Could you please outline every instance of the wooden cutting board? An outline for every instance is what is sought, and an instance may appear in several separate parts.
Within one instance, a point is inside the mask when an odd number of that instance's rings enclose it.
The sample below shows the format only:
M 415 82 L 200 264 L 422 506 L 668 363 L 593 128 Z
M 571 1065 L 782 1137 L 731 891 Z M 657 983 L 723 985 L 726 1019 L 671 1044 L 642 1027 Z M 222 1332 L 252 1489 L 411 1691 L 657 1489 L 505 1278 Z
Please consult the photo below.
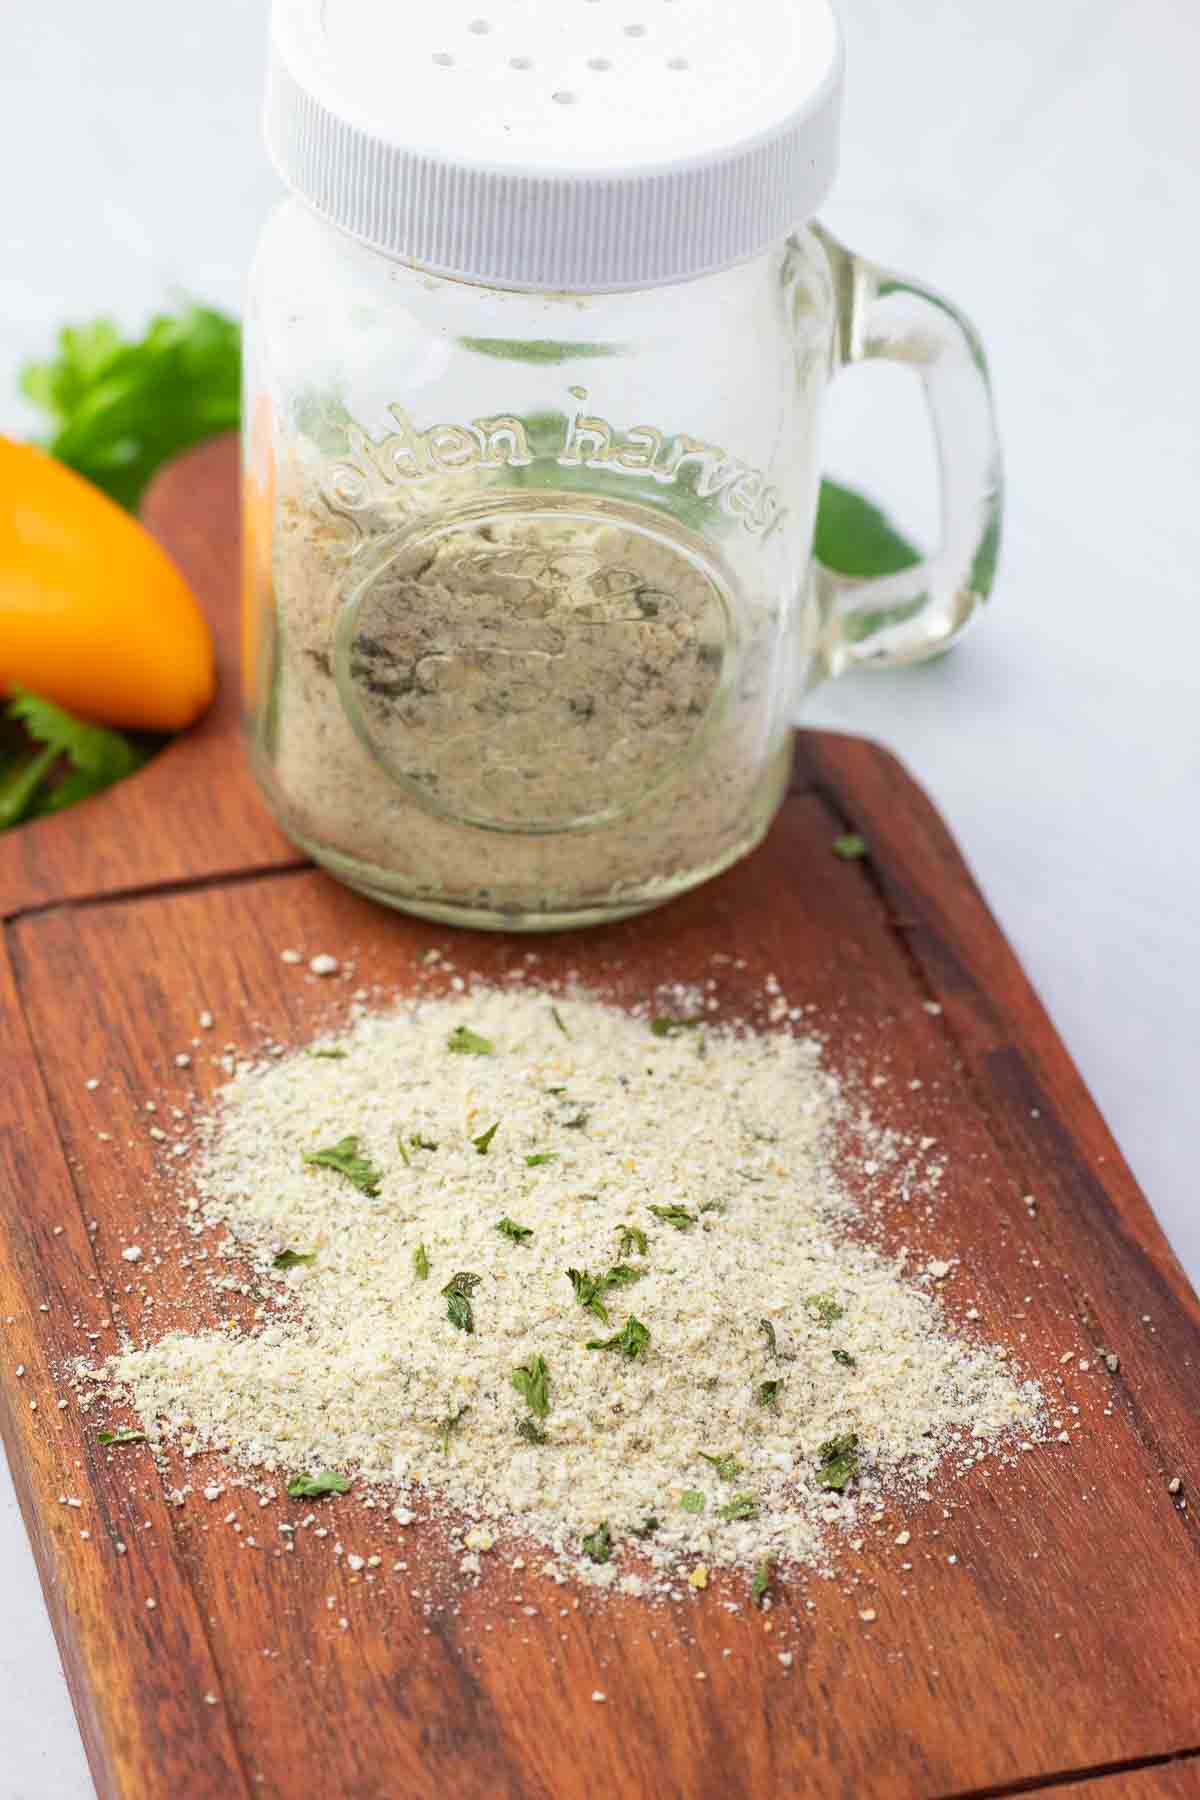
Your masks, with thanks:
M 119 1324 L 169 1326 L 180 1276 L 175 1255 L 153 1264 L 174 1207 L 159 1197 L 144 1097 L 189 1104 L 221 1079 L 206 1053 L 175 1068 L 209 1008 L 217 1046 L 296 1036 L 345 1013 L 351 982 L 321 982 L 279 960 L 282 946 L 352 959 L 353 983 L 405 991 L 425 950 L 449 943 L 459 965 L 502 976 L 531 941 L 453 934 L 375 909 L 304 864 L 262 813 L 237 746 L 235 448 L 217 442 L 163 475 L 146 514 L 209 606 L 220 644 L 223 691 L 211 718 L 131 781 L 84 807 L 0 838 L 0 1042 L 0 1402 L 5 1440 L 98 1789 L 133 1800 L 315 1795 L 372 1799 L 782 1795 L 827 1800 L 944 1800 L 1055 1787 L 1096 1800 L 1200 1794 L 1200 1559 L 1191 1482 L 1200 1480 L 1200 1307 L 1049 1022 L 931 806 L 893 758 L 866 742 L 816 733 L 801 740 L 791 793 L 769 841 L 750 861 L 696 894 L 642 920 L 538 944 L 547 978 L 576 967 L 635 999 L 726 954 L 722 1002 L 752 1012 L 767 974 L 819 1009 L 834 1063 L 867 1053 L 888 1063 L 883 1117 L 941 1139 L 952 1171 L 939 1218 L 901 1209 L 886 1225 L 892 1242 L 963 1258 L 945 1302 L 1019 1357 L 1055 1398 L 1072 1440 L 940 1485 L 937 1504 L 868 1537 L 836 1582 L 785 1580 L 771 1614 L 745 1606 L 744 1581 L 723 1580 L 674 1607 L 582 1597 L 499 1555 L 452 1609 L 425 1611 L 427 1591 L 446 1591 L 435 1532 L 382 1527 L 354 1494 L 325 1505 L 330 1533 L 385 1560 L 357 1576 L 308 1531 L 286 1556 L 279 1529 L 307 1508 L 234 1499 L 239 1532 L 197 1494 L 171 1505 L 179 1470 L 158 1471 L 144 1445 L 107 1455 L 61 1374 L 70 1359 L 112 1351 Z M 843 864 L 830 846 L 847 829 L 867 838 L 870 860 Z M 120 1258 L 131 1241 L 146 1246 L 146 1270 Z

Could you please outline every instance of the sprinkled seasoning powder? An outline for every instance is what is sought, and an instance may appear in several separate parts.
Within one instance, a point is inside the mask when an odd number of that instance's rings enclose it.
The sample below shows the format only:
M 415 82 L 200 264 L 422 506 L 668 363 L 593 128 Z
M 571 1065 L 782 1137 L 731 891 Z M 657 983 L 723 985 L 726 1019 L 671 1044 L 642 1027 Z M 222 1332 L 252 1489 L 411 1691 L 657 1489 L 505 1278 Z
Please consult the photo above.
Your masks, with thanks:
M 338 1058 L 294 1054 L 245 1069 L 225 1087 L 193 1173 L 192 1228 L 223 1227 L 282 1305 L 253 1331 L 171 1335 L 124 1349 L 105 1366 L 109 1390 L 132 1402 L 149 1436 L 222 1449 L 232 1463 L 283 1475 L 382 1484 L 400 1509 L 420 1499 L 542 1546 L 572 1576 L 636 1591 L 728 1565 L 757 1575 L 789 1561 L 828 1568 L 840 1538 L 894 1493 L 911 1503 L 944 1463 L 1043 1435 L 1041 1395 L 1003 1355 L 954 1336 L 928 1286 L 863 1241 L 864 1224 L 833 1168 L 838 1136 L 865 1130 L 811 1041 L 677 1018 L 636 1017 L 591 999 L 521 991 L 475 990 L 359 1018 L 338 1041 Z

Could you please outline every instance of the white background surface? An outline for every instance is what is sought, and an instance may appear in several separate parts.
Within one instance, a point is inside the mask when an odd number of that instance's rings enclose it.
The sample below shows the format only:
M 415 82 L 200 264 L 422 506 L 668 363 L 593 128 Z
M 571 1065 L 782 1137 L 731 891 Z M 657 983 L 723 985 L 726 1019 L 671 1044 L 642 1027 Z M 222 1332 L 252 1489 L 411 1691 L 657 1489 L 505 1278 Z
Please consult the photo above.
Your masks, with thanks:
M 950 659 L 921 671 L 859 679 L 818 695 L 810 719 L 876 735 L 898 750 L 946 814 L 1192 1275 L 1200 1276 L 1193 1123 L 1200 1099 L 1200 680 L 1197 294 L 1200 221 L 1200 7 L 1177 0 L 844 0 L 851 58 L 843 180 L 824 218 L 855 246 L 943 287 L 975 316 L 992 351 L 1011 468 L 1010 534 L 993 611 Z M 0 10 L 0 429 L 32 425 L 13 400 L 10 376 L 24 356 L 44 352 L 58 323 L 108 309 L 132 326 L 177 288 L 236 309 L 257 226 L 275 191 L 257 144 L 257 111 L 265 16 L 261 0 L 207 0 L 198 8 L 141 1 L 47 0 Z M 1 1496 L 0 1795 L 27 1800 L 82 1800 L 92 1792 L 22 1527 L 5 1477 Z M 928 472 L 901 433 L 914 416 L 881 375 L 848 379 L 836 409 L 830 456 L 838 472 L 865 480 L 916 527 L 929 517 Z

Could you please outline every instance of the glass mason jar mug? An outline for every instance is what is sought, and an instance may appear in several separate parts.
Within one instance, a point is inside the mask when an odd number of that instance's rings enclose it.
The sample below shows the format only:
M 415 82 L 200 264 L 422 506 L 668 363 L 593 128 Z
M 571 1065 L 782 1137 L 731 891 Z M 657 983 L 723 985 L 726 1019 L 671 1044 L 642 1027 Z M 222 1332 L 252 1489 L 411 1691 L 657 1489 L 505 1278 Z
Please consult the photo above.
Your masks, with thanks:
M 438 19 L 404 22 L 403 106 L 366 50 L 386 27 L 361 0 L 276 0 L 267 137 L 295 193 L 268 222 L 254 272 L 247 327 L 245 664 L 248 731 L 257 778 L 283 829 L 335 874 L 378 899 L 440 920 L 513 929 L 587 924 L 640 911 L 710 878 L 762 839 L 786 790 L 799 700 L 820 679 L 855 664 L 911 661 L 947 644 L 988 594 L 1000 533 L 999 461 L 985 362 L 972 329 L 942 300 L 849 254 L 809 220 L 831 177 L 842 58 L 826 0 L 752 0 L 732 77 L 716 0 L 653 0 L 654 25 L 613 28 L 587 0 L 523 0 L 521 29 L 444 6 Z M 898 359 L 921 375 L 940 445 L 944 528 L 939 552 L 899 576 L 850 584 L 813 563 L 822 403 L 831 377 L 849 360 Z M 691 79 L 705 128 L 664 120 L 664 86 Z M 518 135 L 519 159 L 497 137 L 497 119 Z

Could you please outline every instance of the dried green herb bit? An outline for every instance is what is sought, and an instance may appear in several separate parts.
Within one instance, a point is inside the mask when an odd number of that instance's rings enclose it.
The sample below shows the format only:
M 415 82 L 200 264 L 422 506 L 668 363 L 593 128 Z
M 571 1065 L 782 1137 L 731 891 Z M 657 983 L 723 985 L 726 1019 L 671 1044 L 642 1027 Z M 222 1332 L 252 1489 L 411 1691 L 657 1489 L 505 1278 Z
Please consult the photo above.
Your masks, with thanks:
M 277 1254 L 273 1260 L 272 1267 L 277 1270 L 285 1271 L 300 1266 L 313 1264 L 316 1260 L 316 1252 L 308 1253 L 297 1252 L 290 1249 L 285 1249 Z
M 107 1447 L 146 1442 L 146 1434 L 139 1430 L 124 1430 L 110 1431 L 106 1430 L 98 1432 L 98 1443 Z
M 612 1322 L 603 1301 L 603 1295 L 605 1286 L 603 1277 L 593 1277 L 589 1271 L 569 1268 L 566 1273 L 573 1286 L 576 1299 L 581 1306 L 606 1324 Z
M 805 1303 L 806 1308 L 812 1318 L 822 1327 L 829 1328 L 845 1316 L 845 1308 L 829 1292 L 808 1297 Z
M 647 1327 L 631 1314 L 620 1331 L 607 1340 L 589 1340 L 586 1347 L 590 1349 L 621 1352 L 629 1361 L 644 1356 L 650 1341 L 650 1333 Z
M 772 1559 L 767 1558 L 758 1566 L 751 1590 L 751 1598 L 754 1605 L 761 1609 L 768 1595 L 771 1586 L 773 1566 Z
M 497 1224 L 495 1229 L 516 1244 L 523 1245 L 533 1236 L 533 1229 L 519 1225 L 506 1215 Z
M 759 1505 L 755 1495 L 744 1493 L 736 1496 L 728 1503 L 718 1509 L 718 1516 L 724 1521 L 739 1521 L 752 1519 L 758 1516 Z
M 464 1332 L 473 1334 L 475 1329 L 471 1300 L 471 1296 L 482 1280 L 481 1276 L 467 1272 L 457 1272 L 440 1292 L 447 1300 L 447 1314 L 451 1323 Z
M 464 1405 L 455 1412 L 443 1420 L 439 1428 L 439 1435 L 443 1454 L 448 1456 L 450 1436 L 470 1408 Z
M 765 1408 L 777 1408 L 780 1394 L 783 1386 L 782 1379 L 769 1379 L 758 1384 L 755 1391 L 755 1397 L 758 1405 Z
M 348 1491 L 351 1485 L 349 1479 L 338 1472 L 326 1470 L 313 1476 L 303 1475 L 295 1477 L 288 1485 L 287 1492 L 291 1498 L 316 1498 L 331 1494 L 342 1494 Z
M 697 1223 L 697 1216 L 681 1205 L 672 1204 L 667 1206 L 651 1205 L 648 1209 L 664 1222 L 681 1231 L 686 1231 Z
M 704 1511 L 706 1502 L 704 1494 L 697 1490 L 685 1490 L 681 1495 L 680 1503 L 682 1510 L 690 1514 L 699 1514 Z
M 835 1347 L 832 1351 L 832 1358 L 841 1365 L 852 1369 L 858 1367 L 855 1357 L 843 1348 Z
M 413 1251 L 413 1262 L 414 1272 L 417 1278 L 423 1280 L 428 1278 L 431 1267 L 425 1243 L 419 1243 Z
M 460 1025 L 452 1031 L 447 1041 L 447 1046 L 451 1053 L 482 1056 L 493 1054 L 495 1046 L 491 1041 L 481 1036 L 465 1026 Z
M 619 1228 L 619 1255 L 624 1256 L 635 1253 L 643 1257 L 648 1254 L 648 1236 L 641 1228 L 626 1224 Z
M 606 1292 L 634 1284 L 648 1272 L 623 1264 L 612 1266 L 604 1276 L 593 1277 L 587 1270 L 568 1269 L 567 1274 L 572 1283 L 577 1301 L 585 1309 L 606 1324 L 611 1322 L 603 1297 Z
M 371 1198 L 380 1193 L 381 1174 L 368 1159 L 361 1154 L 359 1137 L 348 1136 L 331 1147 L 303 1153 L 303 1160 L 306 1165 L 331 1168 L 345 1176 L 357 1188 Z
M 541 1355 L 533 1355 L 526 1364 L 515 1367 L 512 1371 L 512 1382 L 514 1387 L 522 1396 L 537 1419 L 545 1419 L 550 1411 L 548 1366 Z
M 716 1455 L 700 1452 L 701 1458 L 713 1466 L 719 1477 L 725 1480 L 733 1480 L 742 1470 L 742 1466 L 732 1454 Z
M 765 1335 L 768 1353 L 773 1357 L 778 1357 L 778 1346 L 776 1328 L 770 1320 L 763 1318 L 759 1322 L 760 1328 Z
M 860 1460 L 858 1451 L 859 1439 L 857 1433 L 847 1433 L 828 1440 L 820 1446 L 817 1478 L 820 1486 L 842 1492 L 859 1473 Z
M 596 1564 L 607 1564 L 611 1559 L 613 1544 L 609 1525 L 605 1520 L 591 1533 L 583 1537 L 581 1542 L 584 1553 Z
M 497 1121 L 480 1135 L 471 1140 L 474 1147 L 480 1155 L 486 1155 L 499 1129 L 500 1121 Z
M 859 834 L 845 834 L 834 841 L 832 848 L 835 855 L 845 861 L 860 860 L 868 855 L 868 847 L 864 839 Z
M 548 1442 L 548 1433 L 531 1418 L 524 1418 L 518 1422 L 516 1430 L 518 1437 L 533 1445 L 541 1446 Z
M 677 1037 L 688 1031 L 700 1028 L 704 1022 L 703 1017 L 683 1018 L 667 1016 L 658 1016 L 651 1021 L 651 1030 L 654 1037 L 666 1039 Z

